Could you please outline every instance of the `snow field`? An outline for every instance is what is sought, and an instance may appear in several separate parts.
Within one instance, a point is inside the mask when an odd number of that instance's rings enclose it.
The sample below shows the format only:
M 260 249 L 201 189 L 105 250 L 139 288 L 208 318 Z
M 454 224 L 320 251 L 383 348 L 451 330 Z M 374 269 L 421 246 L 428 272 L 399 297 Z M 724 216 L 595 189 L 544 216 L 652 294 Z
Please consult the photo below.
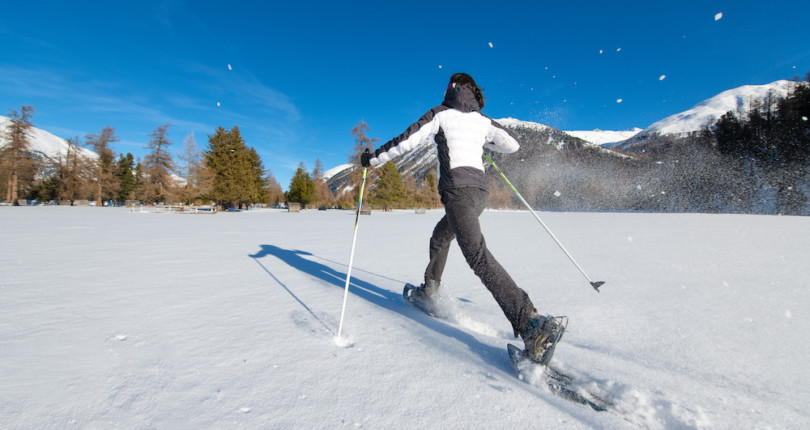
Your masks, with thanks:
M 527 211 L 487 211 L 480 217 L 489 248 L 543 313 L 568 316 L 571 322 L 552 364 L 575 379 L 582 389 L 605 394 L 615 406 L 601 413 L 553 395 L 542 383 L 532 384 L 516 379 L 504 347 L 514 340 L 508 323 L 454 245 L 442 283 L 452 316 L 447 320 L 435 320 L 401 300 L 402 284 L 419 282 L 427 260 L 427 240 L 442 211 L 377 213 L 361 217 L 344 329 L 345 347 L 335 342 L 355 214 L 344 211 L 305 211 L 297 215 L 275 210 L 209 215 L 134 213 L 118 208 L 0 207 L 0 381 L 0 420 L 6 428 L 483 428 L 538 425 L 556 428 L 807 428 L 810 374 L 803 360 L 809 355 L 808 290 L 810 218 L 681 214 L 543 213 L 539 214 L 593 279 L 608 281 L 597 295 Z

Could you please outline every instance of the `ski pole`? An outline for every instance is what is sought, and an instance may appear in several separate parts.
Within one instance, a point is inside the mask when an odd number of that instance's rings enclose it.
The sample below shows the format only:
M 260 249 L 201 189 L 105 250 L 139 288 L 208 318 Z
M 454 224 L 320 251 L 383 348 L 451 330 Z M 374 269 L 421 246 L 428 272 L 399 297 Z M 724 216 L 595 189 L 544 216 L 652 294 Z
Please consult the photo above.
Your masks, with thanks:
M 598 292 L 600 292 L 599 288 L 606 282 L 600 281 L 594 282 L 585 272 L 563 245 L 542 220 L 504 174 L 501 171 L 489 155 L 485 153 L 486 158 L 505 181 L 526 207 L 540 223 L 545 230 L 582 274 L 588 281 L 593 288 Z
M 344 295 L 340 321 L 336 340 L 340 343 L 342 328 L 346 307 L 353 263 L 356 243 L 359 220 L 359 216 L 361 209 L 366 179 L 367 168 L 364 166 L 360 193 L 356 215 L 351 251 L 344 291 Z

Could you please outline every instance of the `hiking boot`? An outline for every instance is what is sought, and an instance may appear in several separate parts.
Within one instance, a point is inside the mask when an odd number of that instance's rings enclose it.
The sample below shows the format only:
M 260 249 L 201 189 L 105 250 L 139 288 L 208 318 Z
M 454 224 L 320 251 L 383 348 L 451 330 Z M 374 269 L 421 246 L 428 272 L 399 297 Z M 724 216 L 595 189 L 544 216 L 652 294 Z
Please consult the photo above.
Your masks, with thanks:
M 440 313 L 436 302 L 439 298 L 439 282 L 430 280 L 418 287 L 416 287 L 408 283 L 403 291 L 403 295 L 405 299 L 411 302 L 428 314 L 435 317 L 440 317 Z
M 417 288 L 417 299 L 433 301 L 438 296 L 440 283 L 436 281 L 432 280 L 428 280 Z
M 550 361 L 553 355 L 557 343 L 561 338 L 567 325 L 567 317 L 555 317 L 539 315 L 535 311 L 529 319 L 526 330 L 521 335 L 525 345 L 525 353 L 531 360 L 542 365 L 547 365 Z

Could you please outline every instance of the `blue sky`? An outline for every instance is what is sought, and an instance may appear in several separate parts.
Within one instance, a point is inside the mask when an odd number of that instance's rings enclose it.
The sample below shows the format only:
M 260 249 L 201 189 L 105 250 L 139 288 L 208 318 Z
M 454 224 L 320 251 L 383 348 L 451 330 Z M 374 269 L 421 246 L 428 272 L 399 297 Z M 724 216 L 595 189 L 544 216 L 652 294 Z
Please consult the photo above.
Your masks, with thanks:
M 619 130 L 646 126 L 730 88 L 806 75 L 810 68 L 810 39 L 807 34 L 810 1 L 547 2 L 543 1 L 362 1 L 79 1 L 29 1 L 4 4 L 0 21 L 0 114 L 25 104 L 35 107 L 34 125 L 65 138 L 99 132 L 104 126 L 114 127 L 121 141 L 114 145 L 114 151 L 142 156 L 151 131 L 167 122 L 175 153 L 192 131 L 201 150 L 216 127 L 238 125 L 247 144 L 255 148 L 284 189 L 301 160 L 311 172 L 317 158 L 328 168 L 345 163 L 354 143 L 350 130 L 363 119 L 370 125 L 370 135 L 384 142 L 402 132 L 423 113 L 440 102 L 450 74 L 461 71 L 471 74 L 485 90 L 487 105 L 483 112 L 494 118 L 510 117 L 547 124 L 563 130 Z

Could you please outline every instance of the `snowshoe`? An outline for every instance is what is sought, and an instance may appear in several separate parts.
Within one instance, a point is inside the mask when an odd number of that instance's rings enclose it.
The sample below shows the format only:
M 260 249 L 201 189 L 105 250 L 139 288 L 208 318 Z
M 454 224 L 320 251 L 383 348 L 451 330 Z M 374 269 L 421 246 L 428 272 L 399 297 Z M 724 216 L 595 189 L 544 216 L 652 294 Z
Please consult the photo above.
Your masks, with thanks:
M 437 295 L 438 285 L 427 287 L 423 284 L 418 287 L 412 284 L 408 283 L 404 286 L 403 295 L 404 299 L 415 305 L 415 306 L 429 315 L 435 317 L 441 317 L 437 304 L 433 298 Z
M 565 330 L 568 324 L 568 318 L 564 316 L 556 317 L 535 314 L 530 319 L 528 323 L 529 326 L 525 332 L 520 334 L 524 341 L 525 347 L 524 353 L 526 357 L 538 364 L 545 366 L 550 362 L 557 344 L 562 337 Z

